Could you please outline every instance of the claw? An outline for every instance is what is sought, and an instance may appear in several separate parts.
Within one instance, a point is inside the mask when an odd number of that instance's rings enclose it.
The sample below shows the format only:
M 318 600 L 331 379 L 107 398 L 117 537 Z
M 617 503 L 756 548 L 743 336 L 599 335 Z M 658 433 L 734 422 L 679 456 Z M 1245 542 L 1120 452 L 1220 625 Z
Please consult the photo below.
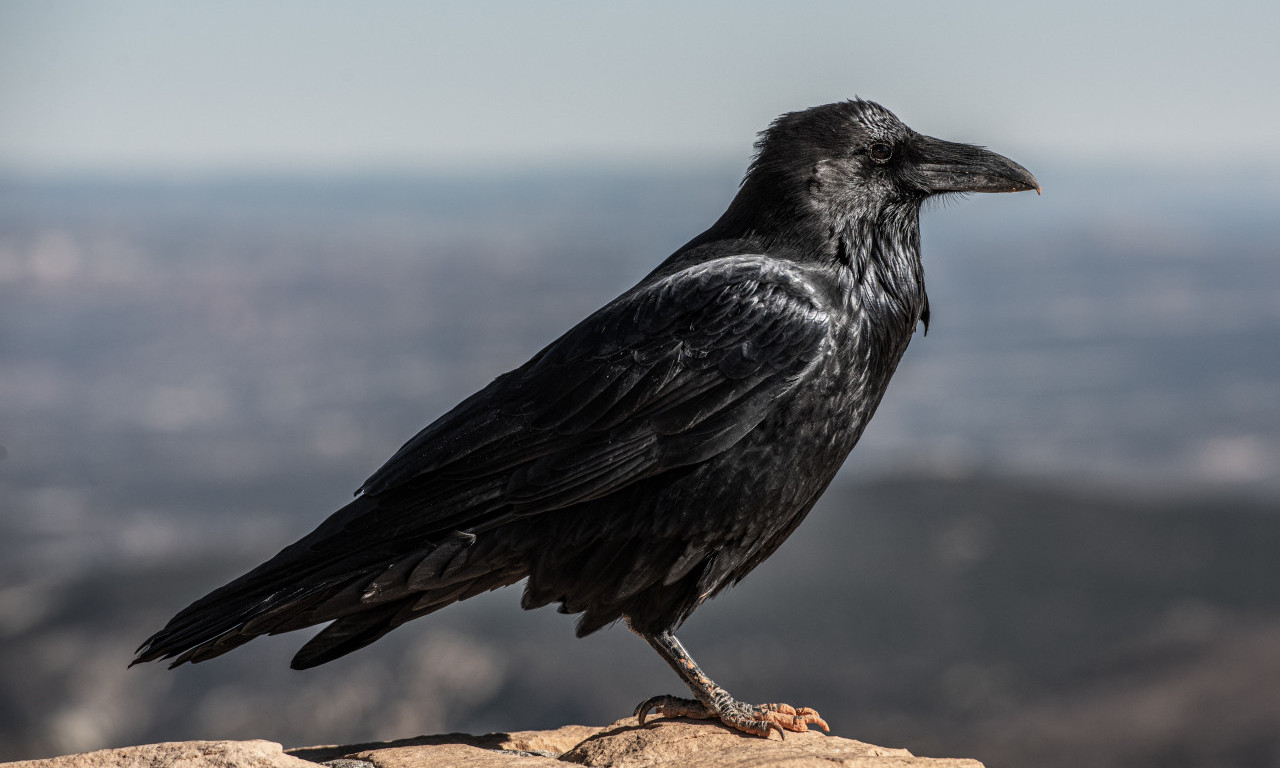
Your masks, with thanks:
M 639 726 L 643 726 L 650 710 L 654 707 L 656 700 L 661 698 L 661 696 L 655 696 L 641 702 L 636 708 L 632 715 L 637 718 Z
M 829 732 L 829 726 L 816 710 L 806 707 L 796 708 L 784 703 L 772 703 L 760 705 L 759 709 L 768 714 L 766 719 L 777 723 L 783 728 L 797 732 L 806 732 L 809 725 L 816 725 L 825 732 Z
M 719 717 L 718 715 L 696 700 L 681 698 L 669 695 L 658 695 L 645 700 L 636 708 L 634 715 L 638 721 L 639 725 L 643 726 L 651 709 L 657 715 L 663 717 L 688 717 L 696 719 L 707 719 Z
M 829 733 L 830 729 L 828 723 L 821 717 L 817 711 L 807 707 L 801 707 L 798 712 L 801 716 L 805 717 L 808 724 L 817 725 L 824 732 Z
M 767 738 L 776 730 L 784 740 L 786 731 L 806 732 L 809 725 L 815 725 L 828 732 L 830 728 L 815 710 L 805 707 L 796 708 L 782 703 L 755 705 L 742 704 L 731 699 L 723 707 L 714 710 L 700 701 L 667 695 L 658 695 L 645 700 L 635 710 L 634 715 L 642 727 L 651 713 L 665 718 L 686 717 L 698 719 L 717 719 L 727 726 L 746 733 Z

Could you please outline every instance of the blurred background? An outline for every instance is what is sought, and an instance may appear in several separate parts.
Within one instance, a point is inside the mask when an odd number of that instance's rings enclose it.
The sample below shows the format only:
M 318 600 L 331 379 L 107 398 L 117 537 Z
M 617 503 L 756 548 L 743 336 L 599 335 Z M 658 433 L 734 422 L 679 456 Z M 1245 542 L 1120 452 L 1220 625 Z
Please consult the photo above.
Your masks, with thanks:
M 612 722 L 648 695 L 682 689 L 657 656 L 619 626 L 579 642 L 565 616 L 518 610 L 518 588 L 485 595 L 404 628 L 370 648 L 305 674 L 287 668 L 305 633 L 261 640 L 205 665 L 125 669 L 133 649 L 177 610 L 307 532 L 420 427 L 617 294 L 713 221 L 732 196 L 757 132 L 779 113 L 858 95 L 882 102 L 920 132 L 992 146 L 1035 171 L 1045 195 L 981 196 L 927 209 L 922 230 L 934 325 L 914 342 L 863 441 L 808 522 L 740 587 L 701 608 L 680 635 L 711 675 L 745 701 L 783 700 L 818 708 L 839 734 L 929 755 L 977 757 L 991 766 L 1280 766 L 1280 110 L 1276 4 L 946 3 L 647 3 L 630 8 L 590 3 L 2 3 L 0 4 L 0 761 L 168 739 L 265 738 L 298 745 Z

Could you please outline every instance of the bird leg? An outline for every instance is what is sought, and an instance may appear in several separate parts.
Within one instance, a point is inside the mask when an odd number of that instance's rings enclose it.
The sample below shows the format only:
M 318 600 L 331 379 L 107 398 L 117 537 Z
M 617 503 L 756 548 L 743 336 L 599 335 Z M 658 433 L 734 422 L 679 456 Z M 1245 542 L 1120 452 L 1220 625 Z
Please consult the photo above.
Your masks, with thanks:
M 753 705 L 739 702 L 705 675 L 676 637 L 668 630 L 653 635 L 633 630 L 654 648 L 691 689 L 696 699 L 689 699 L 666 695 L 653 696 L 636 707 L 635 715 L 642 726 L 650 712 L 665 717 L 687 717 L 701 719 L 718 719 L 727 726 L 743 732 L 766 737 L 775 729 L 783 737 L 786 730 L 801 732 L 808 731 L 808 725 L 816 725 L 824 731 L 829 731 L 828 725 L 815 710 L 806 707 L 796 708 L 786 704 L 769 704 Z

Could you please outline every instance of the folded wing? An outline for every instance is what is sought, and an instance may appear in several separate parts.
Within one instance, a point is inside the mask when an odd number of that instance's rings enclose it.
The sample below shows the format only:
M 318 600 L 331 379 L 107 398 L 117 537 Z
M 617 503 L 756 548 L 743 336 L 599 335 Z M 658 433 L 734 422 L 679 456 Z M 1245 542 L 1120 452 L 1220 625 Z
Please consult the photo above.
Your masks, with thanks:
M 194 603 L 142 646 L 137 661 L 177 657 L 174 664 L 211 658 L 260 634 L 277 633 L 338 619 L 301 651 L 294 666 L 312 666 L 364 646 L 405 621 L 482 591 L 515 582 L 525 575 L 518 554 L 488 545 L 483 533 L 513 520 L 603 497 L 644 478 L 709 459 L 736 443 L 769 415 L 773 403 L 793 390 L 829 346 L 830 316 L 800 268 L 762 256 L 744 255 L 713 260 L 639 285 L 583 321 L 515 371 L 505 374 L 418 433 L 363 485 L 356 500 L 262 566 Z

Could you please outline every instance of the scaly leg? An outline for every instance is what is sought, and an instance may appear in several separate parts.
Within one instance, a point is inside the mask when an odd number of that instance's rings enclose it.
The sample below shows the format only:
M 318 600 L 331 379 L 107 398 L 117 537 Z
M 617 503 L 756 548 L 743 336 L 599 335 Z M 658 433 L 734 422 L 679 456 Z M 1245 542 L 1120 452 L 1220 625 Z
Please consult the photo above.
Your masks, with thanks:
M 829 731 L 827 723 L 812 709 L 804 707 L 798 709 L 786 704 L 750 705 L 736 700 L 704 674 L 675 636 L 669 631 L 653 634 L 641 633 L 635 632 L 653 647 L 691 689 L 696 699 L 687 699 L 666 695 L 655 696 L 643 702 L 636 708 L 635 715 L 642 726 L 651 710 L 662 717 L 688 717 L 702 719 L 718 719 L 727 726 L 743 732 L 766 737 L 775 729 L 783 736 L 785 730 L 800 732 L 807 731 L 810 724 L 816 725 L 824 731 Z

